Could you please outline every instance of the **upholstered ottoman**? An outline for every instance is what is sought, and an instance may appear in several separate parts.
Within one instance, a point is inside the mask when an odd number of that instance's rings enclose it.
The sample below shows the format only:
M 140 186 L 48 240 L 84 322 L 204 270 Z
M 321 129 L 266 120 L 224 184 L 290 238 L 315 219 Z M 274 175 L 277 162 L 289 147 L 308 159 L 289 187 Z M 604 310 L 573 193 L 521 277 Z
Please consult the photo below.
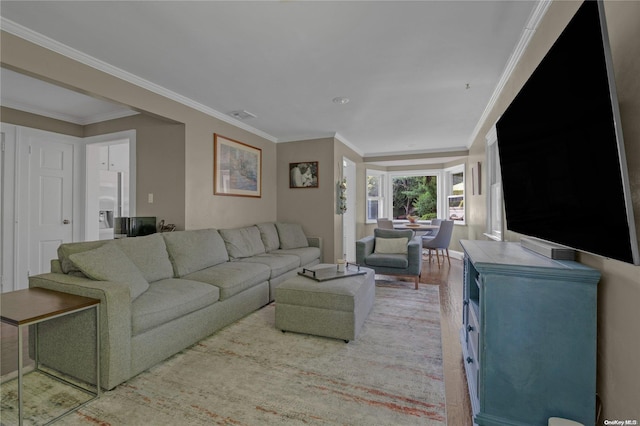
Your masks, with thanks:
M 375 287 L 374 270 L 367 268 L 360 268 L 365 274 L 319 282 L 307 277 L 298 275 L 283 282 L 275 291 L 276 308 L 275 313 L 275 325 L 277 329 L 333 338 L 343 339 L 347 342 L 356 338 L 375 301 Z M 312 268 L 317 269 L 333 266 L 326 264 L 321 264 Z

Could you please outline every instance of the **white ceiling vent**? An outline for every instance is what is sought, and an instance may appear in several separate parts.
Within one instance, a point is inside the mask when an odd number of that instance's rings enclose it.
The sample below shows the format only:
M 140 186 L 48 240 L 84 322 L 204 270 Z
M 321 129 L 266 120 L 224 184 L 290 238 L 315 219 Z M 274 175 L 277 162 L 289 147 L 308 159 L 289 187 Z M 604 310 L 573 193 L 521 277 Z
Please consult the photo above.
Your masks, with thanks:
M 232 111 L 227 114 L 229 115 L 236 119 L 240 120 L 244 120 L 254 118 L 257 116 L 245 110 L 238 110 L 236 111 Z

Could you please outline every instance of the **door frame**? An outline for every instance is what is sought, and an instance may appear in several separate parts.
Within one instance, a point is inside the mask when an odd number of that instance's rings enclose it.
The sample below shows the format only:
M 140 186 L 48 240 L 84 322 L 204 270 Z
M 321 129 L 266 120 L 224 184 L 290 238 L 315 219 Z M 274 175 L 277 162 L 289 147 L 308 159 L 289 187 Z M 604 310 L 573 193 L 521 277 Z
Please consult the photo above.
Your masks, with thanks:
M 2 135 L 0 159 L 0 260 L 0 292 L 12 291 L 14 288 L 14 279 L 17 268 L 16 261 L 17 257 L 13 255 L 16 248 L 16 226 L 15 221 L 17 204 L 15 200 L 16 193 L 15 188 L 15 180 L 17 159 L 16 154 L 16 126 L 0 123 L 0 131 Z
M 342 228 L 343 232 L 342 251 L 344 256 L 349 261 L 355 261 L 355 242 L 357 238 L 356 233 L 356 216 L 357 182 L 357 174 L 356 163 L 348 158 L 343 156 L 342 161 L 343 167 L 342 176 L 347 179 L 346 200 L 347 211 L 342 216 Z M 349 235 L 353 236 L 350 240 Z M 346 231 L 350 229 L 351 233 Z

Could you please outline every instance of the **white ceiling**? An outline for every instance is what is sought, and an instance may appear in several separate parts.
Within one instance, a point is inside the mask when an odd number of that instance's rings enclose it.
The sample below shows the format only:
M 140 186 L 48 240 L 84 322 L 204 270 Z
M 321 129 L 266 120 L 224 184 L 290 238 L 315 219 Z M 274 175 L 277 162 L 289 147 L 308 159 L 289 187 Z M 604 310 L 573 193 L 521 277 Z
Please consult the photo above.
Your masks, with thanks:
M 6 69 L 2 68 L 0 72 L 1 91 L 0 89 L 1 104 L 4 106 L 77 124 L 84 125 L 132 115 L 138 113 L 128 108 L 79 93 Z
M 243 109 L 257 116 L 242 122 L 241 126 L 277 142 L 336 136 L 365 156 L 373 156 L 467 150 L 475 129 L 536 6 L 536 1 L 256 1 L 210 1 L 188 2 L 154 1 L 59 1 L 1 1 L 2 29 L 56 46 L 103 69 L 237 124 L 227 113 Z M 2 102 L 33 103 L 46 91 L 2 70 Z M 59 104 L 71 105 L 75 100 L 40 106 L 55 111 Z M 348 97 L 350 102 L 343 105 L 331 102 L 334 97 Z M 72 108 L 59 113 L 72 117 L 76 114 Z M 85 114 L 76 120 L 91 122 L 92 118 Z M 88 112 L 89 105 L 79 102 L 80 109 Z M 61 94 L 55 93 L 43 99 L 57 99 Z

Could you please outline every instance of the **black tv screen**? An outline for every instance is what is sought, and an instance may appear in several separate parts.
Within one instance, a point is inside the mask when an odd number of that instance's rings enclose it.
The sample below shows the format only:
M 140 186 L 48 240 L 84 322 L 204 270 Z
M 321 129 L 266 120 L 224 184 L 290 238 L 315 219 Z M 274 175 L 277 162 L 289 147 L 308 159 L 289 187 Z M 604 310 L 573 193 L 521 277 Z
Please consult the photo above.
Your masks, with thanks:
M 555 43 L 496 124 L 507 228 L 512 231 L 568 246 L 580 250 L 634 264 L 640 263 L 615 86 L 603 8 L 600 2 L 587 0 L 581 6 Z

